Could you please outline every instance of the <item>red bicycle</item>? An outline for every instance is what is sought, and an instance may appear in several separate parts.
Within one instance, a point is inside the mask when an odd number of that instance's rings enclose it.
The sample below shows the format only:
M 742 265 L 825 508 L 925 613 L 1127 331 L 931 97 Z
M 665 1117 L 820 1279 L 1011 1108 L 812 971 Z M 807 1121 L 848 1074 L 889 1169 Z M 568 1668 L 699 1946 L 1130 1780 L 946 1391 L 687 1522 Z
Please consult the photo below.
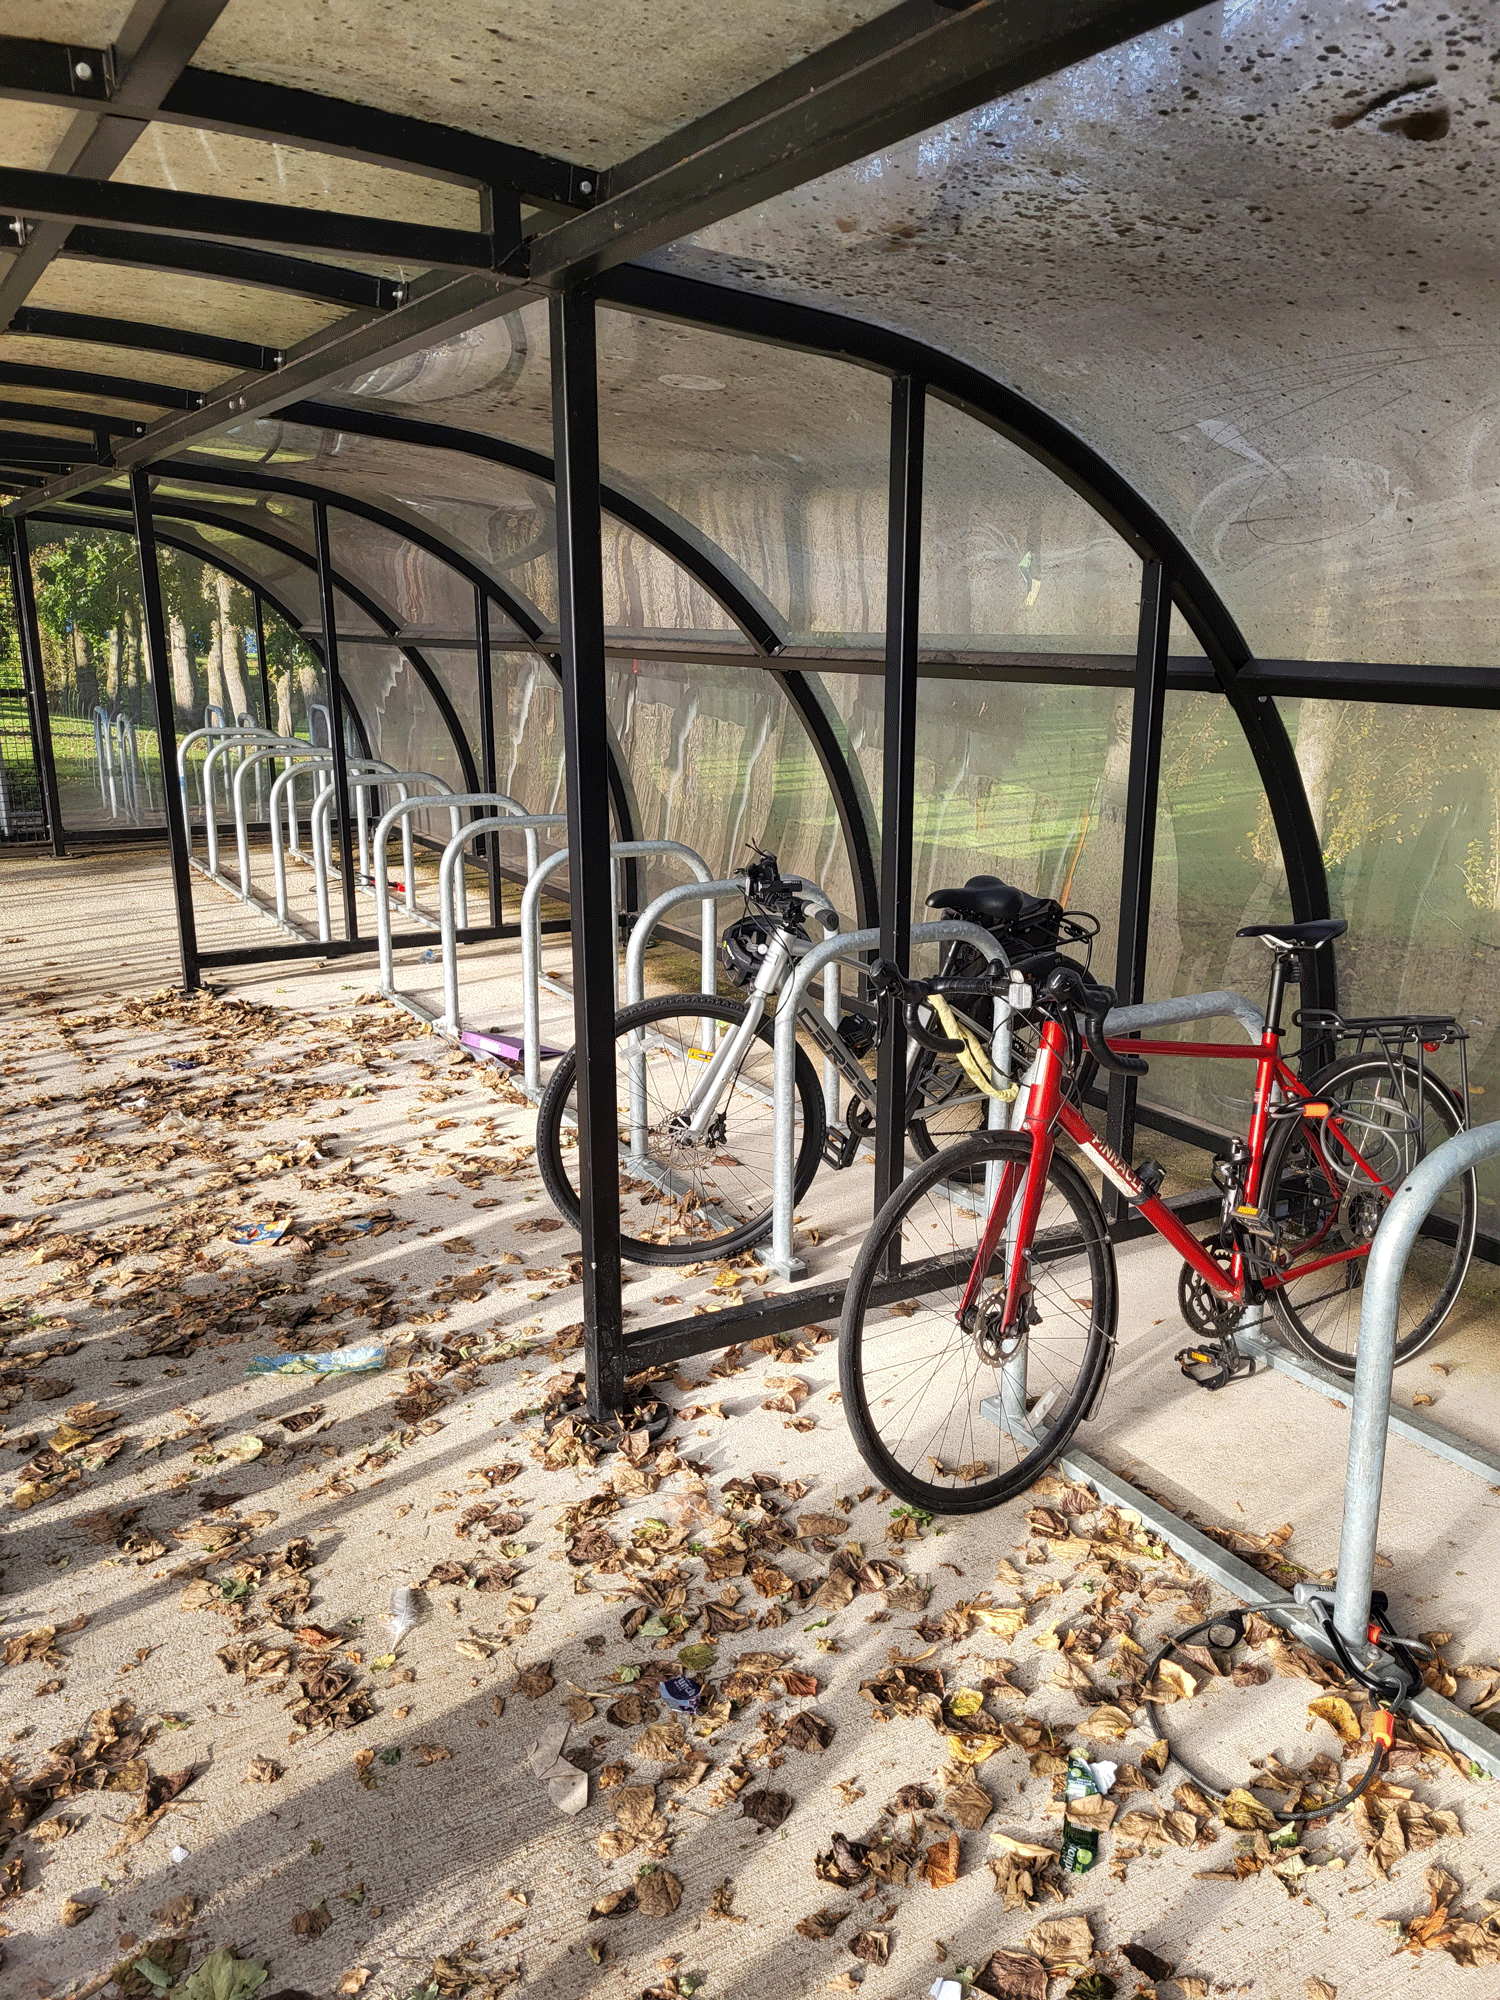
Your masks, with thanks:
M 1427 1068 L 1426 1055 L 1465 1038 L 1454 1019 L 1441 1016 L 1346 1017 L 1307 1009 L 1293 1017 L 1312 1046 L 1353 1045 L 1339 1058 L 1300 1077 L 1282 1056 L 1282 1006 L 1307 954 L 1327 947 L 1347 926 L 1328 920 L 1246 927 L 1274 953 L 1263 1032 L 1257 1044 L 1106 1039 L 1104 1023 L 1116 996 L 1063 954 L 1041 954 L 1011 971 L 916 982 L 883 963 L 871 975 L 884 1004 L 904 1003 L 909 1035 L 937 1052 L 975 1055 L 978 1038 L 958 1008 L 967 1000 L 985 1021 L 997 1001 L 1033 1018 L 1040 1034 L 1006 1130 L 980 1133 L 942 1151 L 910 1174 L 877 1216 L 850 1277 L 839 1343 L 843 1402 L 858 1446 L 871 1471 L 910 1504 L 935 1512 L 977 1512 L 1025 1490 L 1099 1407 L 1115 1353 L 1117 1306 L 1115 1257 L 1098 1199 L 1078 1165 L 1058 1151 L 1058 1133 L 1182 1255 L 1178 1305 L 1199 1341 L 1177 1357 L 1190 1377 L 1214 1388 L 1255 1364 L 1235 1346 L 1234 1330 L 1248 1308 L 1268 1301 L 1287 1336 L 1314 1360 L 1352 1376 L 1365 1260 L 1385 1206 L 1418 1159 L 1467 1124 L 1467 1074 L 1457 1095 Z M 1217 1232 L 1200 1241 L 1161 1196 L 1163 1170 L 1152 1161 L 1127 1166 L 1091 1129 L 1081 1108 L 1088 1063 L 1130 1077 L 1147 1073 L 1146 1056 L 1256 1063 L 1249 1132 L 1213 1164 L 1223 1201 Z M 1397 1362 L 1428 1344 L 1453 1306 L 1472 1256 L 1477 1206 L 1473 1173 L 1456 1182 L 1430 1220 L 1403 1279 Z M 934 1032 L 934 996 L 963 1037 Z

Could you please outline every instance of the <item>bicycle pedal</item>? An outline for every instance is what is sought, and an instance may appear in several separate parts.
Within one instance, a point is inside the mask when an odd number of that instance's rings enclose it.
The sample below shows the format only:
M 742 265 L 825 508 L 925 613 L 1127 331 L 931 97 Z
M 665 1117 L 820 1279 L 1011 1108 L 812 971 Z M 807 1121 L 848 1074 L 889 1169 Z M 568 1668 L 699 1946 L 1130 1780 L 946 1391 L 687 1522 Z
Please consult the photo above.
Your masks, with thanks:
M 853 1164 L 860 1142 L 860 1135 L 843 1127 L 832 1127 L 827 1132 L 824 1142 L 822 1156 L 824 1163 L 836 1171 L 841 1171 Z
M 1209 1343 L 1179 1351 L 1174 1358 L 1187 1379 L 1210 1391 L 1217 1391 L 1242 1374 L 1253 1375 L 1257 1365 L 1255 1359 L 1224 1343 Z
M 1262 1241 L 1274 1245 L 1277 1235 L 1277 1227 L 1274 1218 L 1267 1216 L 1260 1209 L 1244 1204 L 1234 1210 L 1234 1221 L 1245 1234 Z

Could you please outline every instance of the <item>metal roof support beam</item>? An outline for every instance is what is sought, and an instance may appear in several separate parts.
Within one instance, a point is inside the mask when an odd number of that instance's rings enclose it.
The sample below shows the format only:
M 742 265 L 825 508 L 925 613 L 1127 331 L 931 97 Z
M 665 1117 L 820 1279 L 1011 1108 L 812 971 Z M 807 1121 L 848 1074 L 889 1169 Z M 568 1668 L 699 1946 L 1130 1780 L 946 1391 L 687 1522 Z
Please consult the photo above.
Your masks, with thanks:
M 79 408 L 13 401 L 0 397 L 0 419 L 53 426 L 107 435 L 139 435 L 146 426 L 139 420 Z
M 434 122 L 246 77 L 187 67 L 166 92 L 152 113 L 153 121 L 291 145 L 304 150 L 427 175 L 464 186 L 510 189 L 529 203 L 567 209 L 587 208 L 596 196 L 598 171 Z M 114 106 L 115 51 L 0 36 L 0 96 L 72 108 L 83 98 L 107 115 Z
M 13 316 L 8 330 L 18 334 L 156 352 L 220 365 L 241 371 L 272 371 L 280 368 L 284 358 L 281 350 L 219 336 L 113 318 L 23 306 Z M 186 411 L 203 410 L 210 399 L 201 392 L 185 392 L 194 398 L 179 405 Z
M 1012 0 L 907 0 L 610 170 L 597 207 L 542 234 L 532 245 L 532 279 L 546 290 L 585 279 L 786 191 L 1197 10 L 1188 0 Z
M 91 371 L 59 368 L 43 365 L 0 360 L 0 385 L 114 398 L 153 407 L 187 409 L 196 408 L 202 400 L 201 392 L 124 377 L 96 374 Z
M 104 106 L 98 98 L 76 98 L 77 115 L 49 163 L 52 176 L 78 176 L 107 181 L 145 129 L 148 120 L 224 10 L 227 0 L 136 0 L 110 56 L 109 117 L 99 116 Z M 55 257 L 65 248 L 69 231 L 66 222 L 41 223 L 0 279 L 0 329 L 10 324 Z M 71 64 L 73 82 L 93 84 L 94 57 L 74 51 Z M 89 79 L 80 75 L 80 66 L 90 69 Z
M 12 578 L 22 666 L 45 805 L 53 857 L 64 858 L 66 853 L 59 789 L 50 722 L 27 525 L 23 520 L 14 524 L 11 545 Z
M 520 245 L 519 203 L 513 195 L 492 201 L 490 227 L 471 231 L 271 202 L 261 202 L 45 172 L 0 167 L 0 207 L 23 217 L 68 225 L 89 224 L 99 228 L 274 252 L 309 251 L 423 268 L 496 270 L 516 254 Z
M 346 307 L 389 311 L 402 302 L 406 288 L 400 280 L 344 266 L 234 244 L 81 225 L 71 230 L 66 252 L 68 259 L 176 272 L 288 293 Z M 27 230 L 25 218 L 0 214 L 0 232 L 11 234 Z

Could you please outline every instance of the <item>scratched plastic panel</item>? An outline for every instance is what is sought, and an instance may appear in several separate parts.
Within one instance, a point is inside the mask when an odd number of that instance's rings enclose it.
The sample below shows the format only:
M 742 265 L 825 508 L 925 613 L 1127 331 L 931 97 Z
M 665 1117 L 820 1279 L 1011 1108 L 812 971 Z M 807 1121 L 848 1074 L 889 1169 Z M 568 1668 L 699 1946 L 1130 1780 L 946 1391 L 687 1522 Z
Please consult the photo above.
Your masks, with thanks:
M 895 326 L 979 365 L 1087 440 L 1155 506 L 1201 564 L 1261 656 L 1492 664 L 1500 584 L 1500 279 L 1491 234 L 1497 191 L 1493 9 L 1481 0 L 1413 0 L 1403 7 L 1345 0 L 1247 0 L 1209 8 L 726 221 L 659 255 L 674 269 Z

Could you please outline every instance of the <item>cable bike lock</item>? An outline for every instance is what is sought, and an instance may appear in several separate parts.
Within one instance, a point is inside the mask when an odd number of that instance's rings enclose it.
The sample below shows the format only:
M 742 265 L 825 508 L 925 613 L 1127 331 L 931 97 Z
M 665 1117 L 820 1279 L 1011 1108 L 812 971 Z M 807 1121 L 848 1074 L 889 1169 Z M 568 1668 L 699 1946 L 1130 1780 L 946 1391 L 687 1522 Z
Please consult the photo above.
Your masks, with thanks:
M 1370 1722 L 1373 1750 L 1363 1774 L 1350 1790 L 1305 1810 L 1285 1811 L 1264 1807 L 1279 1823 L 1292 1824 L 1322 1819 L 1351 1805 L 1375 1781 L 1385 1754 L 1393 1747 L 1396 1714 L 1422 1686 L 1421 1671 L 1408 1646 L 1397 1639 L 1386 1618 L 1384 1594 L 1378 1592 L 1372 1602 L 1368 1636 L 1371 1644 L 1382 1647 L 1390 1664 L 1385 1672 L 1359 1666 L 1354 1660 L 1321 1602 L 1310 1600 L 1310 1608 L 1323 1614 L 1319 1620 L 1347 1677 L 1384 1701 L 1384 1705 L 1371 1711 Z M 1246 1623 L 1252 1612 L 1244 1608 L 1225 1611 L 1175 1633 L 1158 1648 L 1141 1677 L 1145 1688 L 1151 1687 L 1161 1664 L 1174 1649 L 1206 1633 L 1209 1645 L 1225 1652 L 1244 1642 Z M 1171 1744 L 1158 1704 L 1147 1695 L 1143 1705 L 1156 1736 L 1167 1744 L 1168 1756 L 1193 1784 L 1209 1798 L 1224 1800 L 1235 1787 L 1223 1787 L 1194 1770 Z M 1228 1639 L 1215 1636 L 1227 1632 Z

